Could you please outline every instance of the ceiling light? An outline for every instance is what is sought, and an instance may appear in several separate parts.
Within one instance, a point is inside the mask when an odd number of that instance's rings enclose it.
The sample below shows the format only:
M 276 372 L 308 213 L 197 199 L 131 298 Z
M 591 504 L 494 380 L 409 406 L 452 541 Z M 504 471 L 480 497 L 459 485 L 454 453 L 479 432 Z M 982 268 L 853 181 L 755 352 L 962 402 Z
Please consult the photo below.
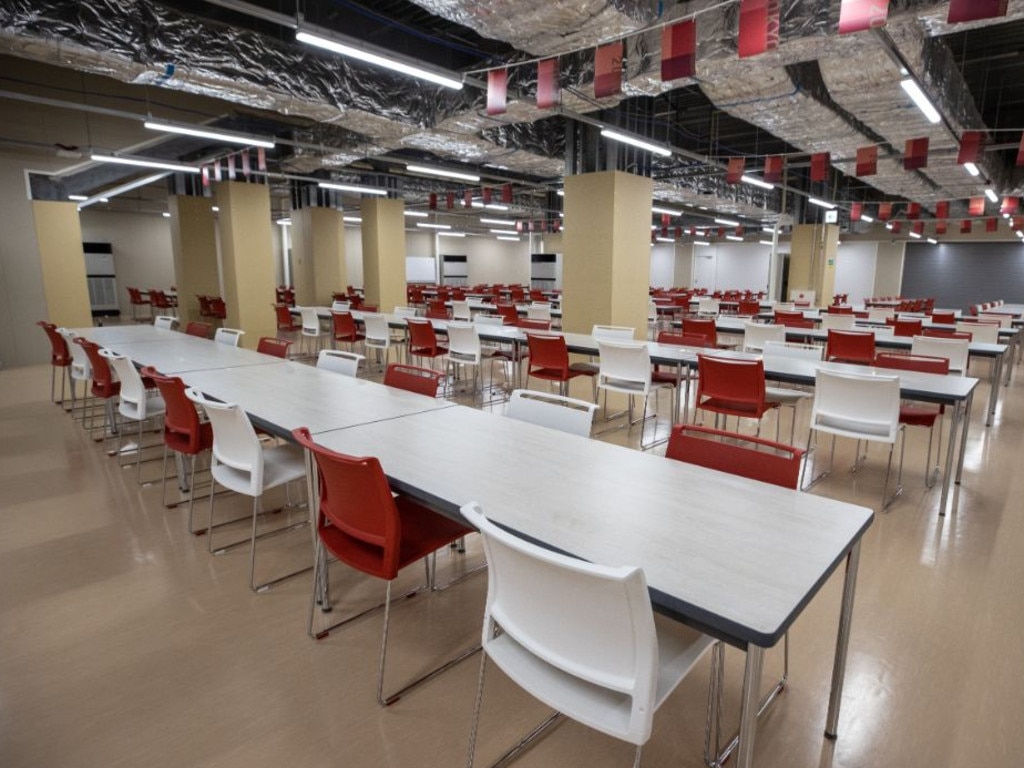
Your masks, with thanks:
M 429 214 L 425 212 L 417 211 L 406 210 L 404 213 L 405 216 L 420 218 L 427 218 Z
M 699 210 L 708 210 L 710 209 L 706 206 L 700 205 L 698 207 Z
M 972 176 L 976 177 L 980 175 L 980 171 L 976 164 L 972 162 L 968 162 L 963 164 L 963 166 L 968 173 Z
M 283 218 L 276 221 L 279 226 L 291 226 L 292 222 L 290 218 Z
M 172 215 L 168 212 L 162 212 L 162 217 L 166 218 L 170 218 L 171 216 Z
M 215 213 L 219 212 L 220 210 L 221 209 L 217 206 L 212 206 L 211 211 Z
M 475 182 L 480 182 L 480 177 L 476 175 L 443 169 L 424 166 L 413 164 L 409 164 L 406 169 L 410 172 L 460 180 Z
M 169 175 L 168 171 L 140 178 L 102 191 L 80 203 L 78 207 L 80 210 L 96 203 L 105 203 L 109 202 L 109 198 L 140 187 L 145 186 L 165 178 Z
M 97 200 L 101 203 L 105 203 L 103 204 L 109 203 L 109 198 L 105 197 L 101 197 Z
M 862 214 L 860 220 L 864 222 L 870 223 L 874 223 L 874 219 L 868 215 Z
M 694 240 L 694 245 L 703 246 L 711 246 L 710 242 L 706 241 L 698 240 Z
M 652 206 L 652 212 L 658 214 L 666 214 L 672 216 L 678 216 L 682 215 L 682 211 L 654 206 Z
M 564 189 L 560 189 L 556 190 L 556 195 L 564 197 L 565 194 Z
M 740 222 L 738 221 L 728 219 L 716 218 L 715 217 L 714 222 L 718 224 L 725 226 L 740 226 Z
M 938 242 L 936 239 L 932 238 L 928 237 L 930 238 L 927 238 L 927 242 L 934 245 L 938 244 Z
M 463 83 L 453 75 L 448 75 L 396 59 L 389 56 L 372 52 L 354 41 L 350 44 L 300 30 L 296 32 L 296 40 L 311 45 L 345 56 L 424 80 L 455 90 L 462 90 Z
M 488 230 L 490 233 L 497 234 L 502 234 L 507 235 L 515 232 L 517 230 L 511 229 L 495 229 L 493 228 Z
M 147 129 L 221 141 L 231 143 L 268 148 L 274 148 L 276 144 L 272 140 L 254 137 L 216 129 L 209 129 L 193 126 L 187 126 L 155 121 L 146 121 L 143 126 Z
M 659 155 L 668 157 L 672 155 L 672 151 L 666 148 L 643 140 L 633 136 L 608 129 L 601 129 L 601 136 L 642 149 L 646 150 Z
M 463 238 L 467 236 L 465 232 L 437 232 L 438 236 L 452 237 L 456 237 Z
M 485 217 L 480 217 L 479 221 L 484 224 L 489 224 L 514 227 L 516 222 L 512 220 L 501 219 Z
M 656 240 L 657 242 L 666 243 L 675 243 L 674 239 L 670 238 L 657 237 Z
M 893 224 L 891 223 L 886 223 L 885 228 L 888 230 L 892 230 L 893 228 Z
M 998 202 L 998 197 L 995 192 L 992 188 L 985 188 L 985 194 L 991 202 Z
M 908 77 L 901 81 L 901 86 L 931 123 L 937 123 L 941 121 L 941 116 L 913 78 Z
M 320 188 L 339 191 L 382 196 L 387 194 L 387 190 L 382 188 L 351 184 L 328 182 L 319 182 L 318 187 Z
M 443 230 L 451 230 L 451 225 L 433 223 L 417 222 L 416 226 L 421 228 L 425 228 Z
M 362 223 L 362 217 L 351 216 L 343 216 L 343 221 L 349 223 Z
M 731 241 L 742 242 L 743 242 L 745 238 L 732 235 L 726 235 L 726 239 Z
M 749 184 L 765 189 L 774 189 L 774 184 L 769 183 L 761 179 L 744 174 L 741 177 L 741 182 Z
M 767 240 L 759 240 L 759 243 L 763 245 L 771 246 L 773 245 L 773 241 Z
M 763 226 L 761 231 L 768 233 L 772 233 L 774 232 L 774 228 L 769 226 Z
M 92 153 L 90 157 L 93 161 L 157 169 L 190 173 L 200 173 L 200 168 L 176 162 L 156 160 L 146 158 L 123 156 L 119 156 L 97 153 Z
M 1004 212 L 1002 215 L 1004 219 L 1008 219 L 1010 218 L 1010 214 Z
M 509 206 L 501 204 L 490 203 L 483 206 L 487 210 L 507 211 L 509 210 Z
M 825 208 L 829 210 L 833 210 L 837 207 L 835 204 L 813 197 L 809 197 L 808 202 L 814 205 Z
M 87 200 L 89 196 L 83 195 L 72 194 L 68 196 L 68 200 L 78 202 Z
M 922 235 L 912 231 L 911 231 L 907 233 L 910 235 L 909 236 L 915 239 L 919 239 L 923 236 Z
M 521 238 L 517 236 L 510 236 L 507 235 L 503 236 L 499 236 L 495 238 L 498 240 L 514 242 L 520 242 Z

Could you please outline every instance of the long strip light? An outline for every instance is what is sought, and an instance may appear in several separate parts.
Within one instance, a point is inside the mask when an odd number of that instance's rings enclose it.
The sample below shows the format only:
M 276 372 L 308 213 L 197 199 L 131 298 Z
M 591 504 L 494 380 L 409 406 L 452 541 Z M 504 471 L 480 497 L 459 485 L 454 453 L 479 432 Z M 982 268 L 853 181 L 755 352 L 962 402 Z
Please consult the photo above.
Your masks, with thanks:
M 362 223 L 362 217 L 352 216 L 343 216 L 343 221 L 349 223 Z
M 998 202 L 998 197 L 995 192 L 992 188 L 986 188 L 985 193 L 986 197 L 993 203 Z
M 416 226 L 422 228 L 434 229 L 441 230 L 451 230 L 451 225 L 422 222 L 417 222 Z
M 833 210 L 837 207 L 835 204 L 813 197 L 809 197 L 808 202 L 812 204 L 829 210 Z
M 726 235 L 726 239 L 732 241 L 739 242 L 743 242 L 745 238 L 741 237 L 732 235 Z
M 479 182 L 481 178 L 477 175 L 414 164 L 406 165 L 407 170 L 410 172 L 460 180 L 475 182 Z
M 71 194 L 67 196 L 69 201 L 80 202 L 88 200 L 88 196 L 84 195 L 75 194 Z
M 268 139 L 255 137 L 237 133 L 193 126 L 188 126 L 158 121 L 146 121 L 143 126 L 147 129 L 196 137 L 205 138 L 231 143 L 268 148 L 275 148 L 275 142 Z
M 932 123 L 940 123 L 941 116 L 913 78 L 907 77 L 900 82 L 901 86 L 910 97 L 925 116 Z
M 921 239 L 922 235 L 912 231 L 911 231 L 907 233 L 912 238 L 917 239 Z
M 720 218 L 715 218 L 714 221 L 717 224 L 724 226 L 740 226 L 740 222 L 735 220 Z
M 927 242 L 933 245 L 937 245 L 938 243 L 939 242 L 935 239 L 931 237 L 927 238 Z
M 99 153 L 92 153 L 89 159 L 99 162 L 165 170 L 178 172 L 199 173 L 200 167 L 167 161 L 154 160 L 146 158 L 126 156 L 118 156 Z
M 493 234 L 508 235 L 516 232 L 516 229 L 508 229 L 492 228 L 487 231 Z
M 682 211 L 678 210 L 655 206 L 651 207 L 652 212 L 658 214 L 666 214 L 672 216 L 682 216 Z
M 382 196 L 387 195 L 387 190 L 377 187 L 372 187 L 360 185 L 326 182 L 319 182 L 317 187 L 325 189 L 340 191 L 375 195 Z
M 708 241 L 698 240 L 694 240 L 694 245 L 703 246 L 709 246 L 712 244 Z
M 461 80 L 449 75 L 381 54 L 376 53 L 357 45 L 299 30 L 295 33 L 297 41 L 384 68 L 455 90 L 462 90 L 463 84 Z
M 79 210 L 97 203 L 104 203 L 108 202 L 110 198 L 124 193 L 156 182 L 168 176 L 169 172 L 163 172 L 141 178 L 101 191 L 79 203 L 77 207 Z
M 643 140 L 630 135 L 621 133 L 610 129 L 601 129 L 601 136 L 618 142 L 627 144 L 663 156 L 672 156 L 672 151 L 664 147 Z
M 975 163 L 971 162 L 967 162 L 962 165 L 965 169 L 971 176 L 976 177 L 980 175 L 980 170 Z
M 656 241 L 662 243 L 673 243 L 676 241 L 672 238 L 666 238 L 662 237 L 658 236 L 660 237 L 656 237 Z
M 873 223 L 874 219 L 868 215 L 862 213 L 861 217 L 861 221 L 869 223 Z
M 437 232 L 438 236 L 449 237 L 456 237 L 463 238 L 468 235 L 464 232 Z
M 404 215 L 410 217 L 422 218 L 426 218 L 430 215 L 425 212 L 408 210 L 404 212 Z
M 521 238 L 517 236 L 499 236 L 495 238 L 497 240 L 513 242 L 520 242 Z
M 765 245 L 767 246 L 771 246 L 773 245 L 773 241 L 769 240 L 765 240 L 761 239 L 763 240 L 759 240 L 759 244 Z
M 744 174 L 741 177 L 741 181 L 744 183 L 753 185 L 764 189 L 771 190 L 775 188 L 773 184 L 758 178 Z
M 480 223 L 504 226 L 515 227 L 516 222 L 512 220 L 483 217 L 479 218 Z

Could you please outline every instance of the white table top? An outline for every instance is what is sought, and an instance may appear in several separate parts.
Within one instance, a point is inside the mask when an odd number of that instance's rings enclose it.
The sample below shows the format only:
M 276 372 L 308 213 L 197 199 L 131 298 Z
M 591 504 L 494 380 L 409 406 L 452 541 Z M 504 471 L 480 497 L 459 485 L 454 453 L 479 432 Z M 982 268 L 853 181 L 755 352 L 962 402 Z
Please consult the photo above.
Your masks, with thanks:
M 872 510 L 692 466 L 596 440 L 586 439 L 461 406 L 319 434 L 316 441 L 346 454 L 377 456 L 396 487 L 431 501 L 450 513 L 466 502 L 478 500 L 487 516 L 545 544 L 594 562 L 643 566 L 656 605 L 743 648 L 748 643 L 772 647 L 873 520 Z
M 150 341 L 155 342 L 181 339 L 182 334 L 176 331 L 157 328 L 149 324 L 141 325 L 121 325 L 78 328 L 72 329 L 75 333 L 103 346 L 107 346 L 114 343 L 122 342 Z
M 152 366 L 162 373 L 169 375 L 177 375 L 185 372 L 246 366 L 262 366 L 282 363 L 280 358 L 171 331 L 162 331 L 160 338 L 123 341 L 106 338 L 93 339 L 113 351 L 131 358 L 138 366 Z M 96 331 L 104 331 L 109 329 L 92 329 Z

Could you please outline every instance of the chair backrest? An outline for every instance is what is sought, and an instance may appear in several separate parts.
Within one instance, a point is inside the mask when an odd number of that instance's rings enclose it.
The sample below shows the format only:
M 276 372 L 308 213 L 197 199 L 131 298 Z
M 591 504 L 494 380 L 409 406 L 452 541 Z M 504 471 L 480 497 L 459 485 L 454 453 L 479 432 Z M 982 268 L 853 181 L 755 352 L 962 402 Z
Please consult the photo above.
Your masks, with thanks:
M 335 338 L 339 340 L 355 340 L 358 335 L 358 330 L 354 318 L 349 310 L 339 311 L 332 310 L 331 314 L 332 326 L 332 331 Z
M 240 339 L 246 332 L 238 329 L 224 328 L 217 328 L 214 337 L 214 341 L 229 346 L 237 347 L 240 346 Z
M 760 303 L 757 299 L 741 299 L 738 303 L 737 314 L 743 316 L 755 316 L 759 314 L 761 310 Z
M 825 369 L 818 369 L 811 418 L 811 428 L 858 439 L 868 438 L 891 443 L 895 442 L 899 427 L 900 389 L 898 376 L 886 376 L 875 373 L 866 374 L 830 371 Z
M 59 333 L 55 324 L 44 321 L 38 321 L 37 324 L 44 330 L 51 345 L 51 364 L 57 366 L 65 366 L 70 365 L 72 358 L 72 353 L 65 338 Z
M 409 333 L 409 346 L 411 350 L 427 349 L 432 351 L 438 347 L 436 333 L 432 324 L 429 319 L 407 317 L 406 321 Z
M 890 353 L 881 353 L 876 356 L 875 366 L 880 368 L 923 372 L 944 375 L 948 375 L 950 368 L 948 358 L 910 354 Z
M 998 336 L 999 326 L 991 324 L 978 322 L 956 322 L 956 331 L 970 333 L 972 341 L 977 343 L 998 344 Z
M 313 307 L 296 307 L 300 314 L 302 329 L 302 333 L 305 335 L 319 336 L 321 332 L 320 321 L 315 308 Z
M 956 316 L 955 311 L 949 310 L 951 311 L 933 311 L 931 314 L 931 320 L 933 323 L 940 324 L 955 325 L 956 321 Z
M 512 304 L 502 304 L 498 303 L 495 308 L 498 315 L 502 317 L 505 322 L 512 325 L 516 324 L 519 318 L 517 308 Z
M 292 343 L 290 340 L 279 339 L 274 337 L 261 337 L 258 342 L 256 351 L 263 354 L 266 354 L 285 359 L 288 357 L 288 350 Z
M 705 337 L 707 347 L 717 347 L 717 331 L 715 319 L 711 318 L 702 319 L 700 318 L 684 318 L 682 321 L 682 333 L 689 335 L 701 335 Z
M 391 342 L 390 330 L 387 319 L 383 314 L 366 312 L 362 317 L 366 341 L 375 346 L 389 346 Z
M 385 385 L 435 398 L 442 379 L 442 373 L 431 369 L 396 363 L 388 364 L 383 381 Z
M 275 314 L 278 330 L 293 330 L 293 319 L 291 314 L 289 305 L 282 303 L 274 305 Z
M 764 364 L 762 360 L 721 357 L 713 355 L 698 354 L 698 382 L 697 401 L 699 406 L 703 398 L 712 398 L 738 406 L 737 410 L 749 410 L 760 415 L 765 409 L 765 383 Z
M 1010 315 L 1003 313 L 985 313 L 983 312 L 978 315 L 978 319 L 986 323 L 992 324 L 996 324 L 1001 328 L 1008 328 L 1012 327 L 1012 318 Z
M 649 350 L 645 342 L 617 341 L 598 339 L 597 344 L 600 357 L 598 387 L 632 391 L 638 387 L 637 393 L 647 394 L 651 385 L 652 371 Z
M 325 349 L 319 352 L 316 367 L 330 371 L 353 377 L 357 376 L 358 366 L 365 356 L 340 350 Z
M 707 338 L 701 334 L 676 333 L 671 331 L 660 331 L 657 336 L 656 343 L 701 348 L 707 348 Z
M 763 360 L 768 361 L 773 358 L 791 358 L 820 361 L 824 352 L 824 348 L 818 345 L 783 342 L 770 340 L 765 342 L 762 352 Z
M 527 319 L 536 320 L 542 320 L 551 321 L 551 308 L 550 304 L 532 304 L 527 307 Z
M 413 307 L 403 306 L 395 306 L 393 310 L 393 314 L 399 317 L 417 317 L 417 309 Z
M 745 322 L 744 327 L 743 348 L 748 351 L 761 351 L 767 341 L 785 342 L 786 336 L 786 327 L 778 324 L 762 324 Z
M 546 690 L 567 676 L 579 680 L 581 687 L 605 688 L 628 704 L 629 714 L 617 728 L 604 713 L 608 707 L 605 695 L 559 696 L 561 713 L 635 744 L 643 744 L 649 737 L 657 702 L 658 642 L 645 577 L 641 568 L 625 566 L 609 567 L 580 560 L 542 548 L 521 539 L 491 523 L 475 501 L 461 508 L 462 516 L 481 533 L 488 566 L 488 588 L 484 615 L 483 652 L 492 654 L 492 646 L 513 641 L 517 653 L 501 655 L 506 673 L 533 694 L 547 700 Z M 500 636 L 492 630 L 495 622 L 503 629 Z
M 875 354 L 875 336 L 872 332 L 848 331 L 829 329 L 825 356 L 827 360 L 835 360 L 854 363 L 869 364 L 873 362 Z
M 91 389 L 94 396 L 102 398 L 110 397 L 118 394 L 120 387 L 120 382 L 115 380 L 113 373 L 107 359 L 99 354 L 101 348 L 98 344 L 81 337 L 75 337 L 71 346 L 80 350 L 85 357 L 92 383 Z
M 479 363 L 481 358 L 481 345 L 477 329 L 474 324 L 466 322 L 449 322 L 447 327 L 449 358 L 457 362 Z
M 568 352 L 564 336 L 553 334 L 527 333 L 527 339 L 530 365 L 531 369 L 536 368 L 543 368 L 561 372 L 562 376 L 567 376 L 569 367 Z
M 505 320 L 502 316 L 494 315 L 488 315 L 479 313 L 474 317 L 473 322 L 478 326 L 486 326 L 497 327 L 505 325 Z
M 120 382 L 119 401 L 119 412 L 125 417 L 141 421 L 147 419 L 151 410 L 158 406 L 162 411 L 163 407 L 162 399 L 148 397 L 140 374 L 131 361 L 127 357 L 106 349 L 100 349 L 98 354 L 107 360 Z
M 821 316 L 821 328 L 824 330 L 836 329 L 843 330 L 850 330 L 854 328 L 856 318 L 851 314 L 833 314 L 829 313 Z
M 456 320 L 461 320 L 470 321 L 472 318 L 469 302 L 465 300 L 452 300 L 452 318 Z
M 346 312 L 350 311 L 352 307 L 352 302 L 345 300 L 333 300 L 331 307 L 332 312 Z
M 635 329 L 631 327 L 612 326 L 604 325 L 593 325 L 591 334 L 594 339 L 629 340 L 633 340 L 635 335 Z
M 169 448 L 191 456 L 197 453 L 202 449 L 202 427 L 198 412 L 186 393 L 186 386 L 181 378 L 163 375 L 151 367 L 144 367 L 141 371 L 141 375 L 151 379 L 155 384 L 165 404 L 166 410 L 164 417 L 164 440 Z
M 968 365 L 970 340 L 925 336 L 917 336 L 912 339 L 911 354 L 930 357 L 939 357 L 947 359 L 949 363 L 949 371 L 964 375 Z
M 208 339 L 213 326 L 207 323 L 196 321 L 190 321 L 186 326 L 185 333 L 188 335 L 206 339 Z
M 701 314 L 718 314 L 720 310 L 720 300 L 716 298 L 705 296 L 698 297 L 698 306 L 697 311 Z
M 897 318 L 893 325 L 893 332 L 894 336 L 907 337 L 912 337 L 921 335 L 923 328 L 923 321 L 920 319 L 909 319 Z
M 505 415 L 514 419 L 531 423 L 586 437 L 590 435 L 594 413 L 598 406 L 594 403 L 545 392 L 517 389 L 511 395 Z
M 211 400 L 195 388 L 187 388 L 186 394 L 190 400 L 205 410 L 213 429 L 212 467 L 222 464 L 235 470 L 234 477 L 238 485 L 231 489 L 256 497 L 262 492 L 264 471 L 263 450 L 249 418 L 239 405 Z
M 517 327 L 531 330 L 545 331 L 549 331 L 551 327 L 551 320 L 547 320 L 524 318 L 517 318 L 515 324 Z
M 802 449 L 763 439 L 689 424 L 680 424 L 672 429 L 665 455 L 668 458 L 792 489 L 798 489 Z
M 79 380 L 88 380 L 92 375 L 92 364 L 84 346 L 75 340 L 79 338 L 74 332 L 69 329 L 61 327 L 56 329 L 58 334 L 63 338 L 71 354 L 72 360 L 72 367 L 71 372 L 72 378 Z
M 894 317 L 894 312 L 892 309 L 880 307 L 870 307 L 868 310 L 868 320 L 874 322 L 883 322 Z
M 162 329 L 173 330 L 178 321 L 176 317 L 170 316 L 158 315 L 153 318 L 153 327 Z

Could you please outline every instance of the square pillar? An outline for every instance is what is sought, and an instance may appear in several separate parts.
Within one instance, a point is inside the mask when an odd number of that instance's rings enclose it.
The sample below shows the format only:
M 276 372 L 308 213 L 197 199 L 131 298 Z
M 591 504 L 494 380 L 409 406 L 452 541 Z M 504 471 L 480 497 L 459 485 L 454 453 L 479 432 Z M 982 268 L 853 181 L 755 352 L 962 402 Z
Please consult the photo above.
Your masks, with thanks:
M 93 322 L 88 287 L 80 221 L 76 204 L 67 202 L 33 201 L 32 208 L 45 296 L 49 321 L 57 325 L 70 328 L 91 326 Z
M 203 197 L 172 195 L 167 199 L 171 216 L 171 235 L 175 277 L 175 284 L 178 290 L 178 315 L 183 326 L 190 321 L 201 320 L 197 295 L 222 295 L 219 280 L 216 234 L 216 219 L 212 210 L 213 204 L 211 200 Z
M 379 306 L 381 312 L 390 312 L 394 306 L 406 305 L 406 248 L 404 206 L 404 200 L 373 198 L 361 201 L 363 266 L 363 284 L 366 303 Z
M 831 303 L 835 284 L 835 267 L 839 236 L 839 226 L 834 224 L 798 225 L 793 227 L 788 280 L 789 293 L 795 290 L 814 291 L 817 306 L 826 306 Z M 783 296 L 782 300 L 787 301 L 789 296 Z
M 311 207 L 292 212 L 292 279 L 296 292 L 296 302 L 301 305 L 330 306 L 333 293 L 346 290 L 346 274 L 343 211 L 330 208 Z

